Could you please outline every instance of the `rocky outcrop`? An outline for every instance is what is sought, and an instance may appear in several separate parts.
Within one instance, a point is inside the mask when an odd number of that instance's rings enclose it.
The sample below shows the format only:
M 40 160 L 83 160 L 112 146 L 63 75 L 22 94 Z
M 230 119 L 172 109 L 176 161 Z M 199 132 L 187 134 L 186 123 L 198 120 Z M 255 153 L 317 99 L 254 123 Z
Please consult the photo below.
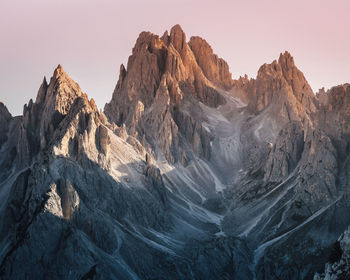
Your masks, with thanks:
M 326 92 L 324 97 L 324 101 L 320 106 L 317 117 L 317 121 L 322 130 L 324 130 L 334 143 L 339 155 L 343 161 L 349 153 L 350 141 L 349 143 L 350 131 L 350 84 L 344 84 L 332 88 Z
M 291 88 L 293 94 L 299 103 L 304 107 L 307 112 L 315 112 L 314 96 L 313 92 L 310 86 L 306 80 L 303 74 L 296 66 L 293 58 L 287 50 L 285 53 L 280 55 L 278 62 L 282 70 L 283 76 L 287 83 Z
M 9 123 L 12 118 L 11 114 L 10 114 L 5 105 L 1 102 L 0 103 L 0 129 L 1 133 L 0 138 L 0 150 L 3 143 L 6 142 L 7 138 L 7 134 L 9 129 Z
M 305 211 L 311 211 L 306 216 L 310 215 L 326 204 L 336 200 L 338 193 L 336 180 L 338 172 L 338 164 L 336 151 L 329 137 L 322 131 L 317 130 L 312 132 L 312 136 L 305 141 L 305 149 L 301 160 L 300 175 L 298 187 L 298 200 L 307 210 Z
M 215 84 L 227 90 L 231 88 L 233 83 L 232 76 L 229 71 L 229 67 L 227 63 L 222 59 L 217 56 L 213 51 L 211 47 L 207 42 L 207 41 L 199 37 L 194 36 L 190 38 L 189 45 L 196 59 L 199 66 L 202 70 L 207 79 L 211 81 Z
M 341 111 L 345 114 L 349 115 L 350 93 L 350 84 L 344 84 L 332 88 L 331 90 L 326 93 L 328 98 L 327 106 L 329 110 L 334 111 Z
M 194 264 L 194 274 L 200 279 L 211 279 L 211 275 L 218 275 L 222 279 L 231 279 L 232 275 L 236 275 L 235 279 L 250 279 L 253 277 L 252 273 L 240 264 L 238 260 L 249 262 L 251 257 L 249 254 L 245 243 L 238 239 L 231 237 L 227 238 L 223 237 L 216 237 L 212 239 L 200 242 L 193 240 L 186 245 L 185 249 L 189 258 Z
M 320 89 L 318 90 L 320 91 L 316 92 L 316 96 L 317 100 L 318 101 L 320 105 L 324 105 L 327 104 L 328 100 L 327 94 L 324 87 Z
M 269 157 L 266 163 L 265 170 L 264 181 L 269 183 L 282 181 L 284 179 L 295 169 L 301 158 L 304 147 L 304 132 L 299 122 L 292 122 L 286 127 L 280 131 L 274 144 L 270 143 L 271 151 Z
M 329 257 L 329 262 L 325 266 L 324 272 L 320 273 L 316 273 L 313 279 L 316 280 L 345 280 L 350 278 L 350 228 L 348 228 L 339 238 L 333 245 L 330 252 Z

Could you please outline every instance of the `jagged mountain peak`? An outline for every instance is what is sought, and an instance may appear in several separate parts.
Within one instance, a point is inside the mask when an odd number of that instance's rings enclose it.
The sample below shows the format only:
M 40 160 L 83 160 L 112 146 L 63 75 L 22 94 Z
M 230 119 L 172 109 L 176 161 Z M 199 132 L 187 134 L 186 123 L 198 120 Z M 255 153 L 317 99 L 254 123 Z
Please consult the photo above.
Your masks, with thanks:
M 262 74 L 269 73 L 267 74 L 278 73 L 283 75 L 282 69 L 283 71 L 283 69 L 287 70 L 296 67 L 293 56 L 287 51 L 283 52 L 285 53 L 280 53 L 279 58 L 274 60 L 270 63 L 265 63 L 259 68 L 258 73 L 258 77 L 260 72 L 261 75 Z
M 0 101 L 0 149 L 2 145 L 7 139 L 7 135 L 9 124 L 10 119 L 11 121 L 12 116 L 3 102 Z
M 77 97 L 83 95 L 79 85 L 74 81 L 71 78 L 63 69 L 61 65 L 58 65 L 54 72 L 46 91 L 45 98 L 44 102 L 55 110 L 58 110 L 60 113 L 65 114 L 68 112 L 70 106 L 74 101 Z
M 195 83 L 194 87 L 196 91 L 200 91 L 203 83 L 207 85 L 211 83 L 215 86 L 227 89 L 233 86 L 232 77 L 227 63 L 216 55 L 209 44 L 203 39 L 199 37 L 192 37 L 188 43 L 186 40 L 186 35 L 179 23 L 171 28 L 169 35 L 167 30 L 161 37 L 151 32 L 141 32 L 137 39 L 130 58 L 128 62 L 127 72 L 132 72 L 136 71 L 139 73 L 133 73 L 133 80 L 141 79 L 141 81 L 135 81 L 141 88 L 134 91 L 141 91 L 145 82 L 147 87 L 158 86 L 163 74 L 169 74 L 178 82 L 187 81 L 191 81 Z M 122 68 L 120 73 L 125 73 Z M 148 75 L 148 71 L 153 72 Z M 122 75 L 123 79 L 126 76 Z M 153 82 L 153 85 L 148 84 Z
M 176 34 L 174 33 L 180 34 L 184 34 L 184 32 L 180 24 L 175 24 L 170 30 L 170 34 Z
M 45 99 L 45 94 L 46 96 L 47 89 L 49 85 L 47 82 L 46 76 L 45 75 L 42 83 L 39 89 L 37 94 L 35 103 L 40 104 L 38 103 L 43 103 Z M 32 103 L 32 99 L 29 103 L 29 104 Z M 26 109 L 26 106 L 25 107 Z
M 66 113 L 69 108 L 70 104 L 74 101 L 75 98 L 82 95 L 82 92 L 78 84 L 64 71 L 63 67 L 59 64 L 55 69 L 49 83 L 48 84 L 45 76 L 38 92 L 35 103 L 45 107 L 48 106 L 53 110 L 57 110 L 64 114 Z
M 174 25 L 170 31 L 170 36 L 166 30 L 161 38 L 157 35 L 150 32 L 141 32 L 136 42 L 128 61 L 127 70 L 122 66 L 120 70 L 120 78 L 113 96 L 124 87 L 124 92 L 128 88 L 128 95 L 129 99 L 139 98 L 148 107 L 152 98 L 160 84 L 163 75 L 168 75 L 167 82 L 171 84 L 174 83 L 192 83 L 187 89 L 191 89 L 193 95 L 197 94 L 199 99 L 205 103 L 209 102 L 202 89 L 208 86 L 215 87 L 215 86 L 227 88 L 232 85 L 232 79 L 226 62 L 216 56 L 207 42 L 194 39 L 188 43 L 186 41 L 186 36 L 180 25 Z M 170 89 L 175 87 L 169 85 Z M 211 104 L 212 107 L 218 104 Z M 200 51 L 202 47 L 204 51 Z
M 169 35 L 168 30 L 165 30 L 165 31 L 161 37 L 161 40 L 167 45 L 168 45 Z
M 11 115 L 6 106 L 3 102 L 0 101 L 0 116 L 11 117 Z
M 44 79 L 39 89 L 35 103 L 31 100 L 24 106 L 23 115 L 23 121 L 24 129 L 28 134 L 28 138 L 23 138 L 21 141 L 25 142 L 28 147 L 26 151 L 21 151 L 22 154 L 26 154 L 28 159 L 32 156 L 36 154 L 41 150 L 45 149 L 51 141 L 55 131 L 60 123 L 69 112 L 76 99 L 84 96 L 78 84 L 70 78 L 70 77 L 63 69 L 61 65 L 58 65 L 54 71 L 49 83 Z
M 180 53 L 183 51 L 186 45 L 186 35 L 182 28 L 179 24 L 177 24 L 173 26 L 170 31 L 170 43 L 172 43 L 176 50 Z
M 350 112 L 350 84 L 346 83 L 347 84 L 344 84 L 333 87 L 325 93 L 326 101 L 323 105 L 327 106 L 329 111 L 344 111 L 344 114 L 349 114 Z
M 221 58 L 220 58 L 214 53 L 212 48 L 206 40 L 198 36 L 192 36 L 189 41 L 189 45 L 196 58 L 198 64 L 201 68 L 204 74 L 208 79 L 226 90 L 231 88 L 233 84 L 232 75 L 229 70 L 228 64 Z
M 118 83 L 114 91 L 111 102 L 106 104 L 105 113 L 109 120 L 119 125 L 126 124 L 131 135 L 138 136 L 140 141 L 145 138 L 149 138 L 149 127 L 143 127 L 145 123 L 143 119 L 148 118 L 152 119 L 153 130 L 165 129 L 174 136 L 161 135 L 167 139 L 148 140 L 151 142 L 163 141 L 161 145 L 163 152 L 172 162 L 175 157 L 184 157 L 171 155 L 185 152 L 177 151 L 179 143 L 178 134 L 179 127 L 175 123 L 175 119 L 183 118 L 181 110 L 185 103 L 191 100 L 199 105 L 198 101 L 210 107 L 216 107 L 226 102 L 225 98 L 220 94 L 220 89 L 228 89 L 232 82 L 227 63 L 215 55 L 207 42 L 194 39 L 187 44 L 186 36 L 180 25 L 176 25 L 170 29 L 170 34 L 166 31 L 161 38 L 150 32 L 142 32 L 137 39 L 128 63 L 127 70 L 121 65 Z M 199 136 L 188 131 L 188 140 L 192 141 Z M 189 127 L 194 125 L 192 120 L 188 118 Z M 167 124 L 163 123 L 162 119 L 166 120 Z M 203 150 L 202 146 L 196 149 Z M 203 129 L 198 125 L 198 129 Z
M 58 64 L 58 65 L 55 69 L 51 78 L 50 79 L 50 83 L 52 83 L 54 81 L 58 81 L 61 83 L 67 83 L 76 84 L 69 75 L 63 68 L 61 64 Z M 45 79 L 46 81 L 46 78 Z
M 54 76 L 58 76 L 64 74 L 65 72 L 63 69 L 63 68 L 61 64 L 57 64 L 59 65 L 55 68 L 54 72 Z
M 57 80 L 61 82 L 62 83 L 64 82 L 72 84 L 77 85 L 77 84 L 69 75 L 63 68 L 61 64 L 58 64 L 58 65 L 55 69 L 53 74 L 50 80 L 50 82 L 51 84 L 53 80 Z M 46 81 L 46 78 L 45 79 Z
M 293 56 L 287 51 L 283 52 L 285 53 L 280 53 L 280 54 L 279 58 L 274 60 L 270 63 L 265 63 L 259 68 L 258 73 L 258 78 L 260 74 L 261 75 L 271 75 L 275 77 L 279 75 L 282 76 L 284 75 L 284 71 L 288 71 L 290 69 L 296 68 L 297 70 L 294 60 Z
M 279 59 L 275 60 L 271 63 L 265 63 L 259 68 L 256 80 L 247 83 L 243 83 L 243 88 L 247 89 L 251 107 L 256 111 L 260 112 L 271 104 L 288 103 L 296 110 L 299 115 L 303 110 L 307 113 L 311 113 L 316 111 L 316 99 L 314 94 L 304 75 L 297 67 L 291 54 L 287 50 L 286 52 L 280 54 Z
M 144 54 L 147 52 L 152 52 L 155 48 L 159 48 L 162 46 L 162 42 L 159 37 L 158 35 L 151 33 L 153 32 L 144 31 L 139 34 L 139 35 L 134 46 L 132 51 L 133 55 L 136 55 L 140 53 Z
M 295 65 L 293 56 L 289 53 L 291 52 L 285 51 L 284 53 L 280 53 L 280 55 L 278 61 L 279 64 L 287 67 L 294 67 Z
M 318 90 L 319 91 L 315 94 L 319 102 L 322 106 L 328 107 L 329 110 L 340 109 L 341 107 L 348 106 L 350 103 L 350 86 L 349 82 L 344 84 L 338 85 L 331 88 L 327 90 L 326 91 L 324 87 Z

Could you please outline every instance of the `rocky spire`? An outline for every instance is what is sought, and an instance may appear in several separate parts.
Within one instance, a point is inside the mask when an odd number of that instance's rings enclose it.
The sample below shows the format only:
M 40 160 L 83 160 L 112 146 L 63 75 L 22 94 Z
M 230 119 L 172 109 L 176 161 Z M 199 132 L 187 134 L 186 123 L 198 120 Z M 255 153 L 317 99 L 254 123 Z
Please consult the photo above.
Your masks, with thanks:
M 178 23 L 177 25 L 173 26 L 170 31 L 170 35 L 169 42 L 172 43 L 176 50 L 183 56 L 186 49 L 187 42 L 186 41 L 186 36 L 182 28 Z
M 61 65 L 57 65 L 59 66 L 56 68 L 48 86 L 47 91 L 45 98 L 45 107 L 51 107 L 51 109 L 56 110 L 62 114 L 66 114 L 74 100 L 78 97 L 82 95 L 82 92 L 78 84 L 72 80 L 69 76 L 63 69 Z
M 5 119 L 3 120 L 10 119 L 12 117 L 10 113 L 4 103 L 0 101 L 0 119 Z
M 283 52 L 285 53 L 280 53 L 279 60 L 278 58 L 278 63 L 285 69 L 291 69 L 295 67 L 294 59 L 291 54 L 287 51 Z
M 313 104 L 314 100 L 314 94 L 310 86 L 305 78 L 303 74 L 295 65 L 293 58 L 289 52 L 286 51 L 282 54 L 281 52 L 278 62 L 281 67 L 284 79 L 286 80 L 288 84 L 292 89 L 293 93 L 296 98 L 307 110 L 311 111 L 315 111 L 315 105 Z
M 350 84 L 347 83 L 345 84 L 333 87 L 326 93 L 328 98 L 328 101 L 326 105 L 327 106 L 329 111 L 336 111 L 340 112 L 343 111 L 344 115 L 350 115 Z
M 47 92 L 48 84 L 45 76 L 43 80 L 43 81 L 39 89 L 36 99 L 35 103 L 40 103 L 44 102 L 46 93 Z
M 324 92 L 323 101 L 320 101 L 320 107 L 317 116 L 317 120 L 321 128 L 330 136 L 332 140 L 336 142 L 335 148 L 337 149 L 339 155 L 344 162 L 345 158 L 349 154 L 350 140 L 349 142 L 350 128 L 350 84 L 344 84 L 337 86 L 333 87 L 325 93 Z
M 190 38 L 189 45 L 196 58 L 198 64 L 202 70 L 207 79 L 213 82 L 221 87 L 225 89 L 231 88 L 233 83 L 232 76 L 229 70 L 228 64 L 221 58 L 214 54 L 212 49 L 210 45 L 206 41 L 200 37 L 194 36 Z
M 63 69 L 61 65 L 58 65 L 53 74 L 48 84 L 45 77 L 39 89 L 35 103 L 31 100 L 24 106 L 22 122 L 22 130 L 19 137 L 17 147 L 18 154 L 22 154 L 23 158 L 18 164 L 25 165 L 29 163 L 25 161 L 31 158 L 41 150 L 45 149 L 52 138 L 56 129 L 64 118 L 67 115 L 76 99 L 83 96 L 83 94 L 78 84 L 72 80 L 69 76 Z
M 7 134 L 9 126 L 9 122 L 12 118 L 12 117 L 4 103 L 0 102 L 0 149 L 2 145 L 7 139 Z

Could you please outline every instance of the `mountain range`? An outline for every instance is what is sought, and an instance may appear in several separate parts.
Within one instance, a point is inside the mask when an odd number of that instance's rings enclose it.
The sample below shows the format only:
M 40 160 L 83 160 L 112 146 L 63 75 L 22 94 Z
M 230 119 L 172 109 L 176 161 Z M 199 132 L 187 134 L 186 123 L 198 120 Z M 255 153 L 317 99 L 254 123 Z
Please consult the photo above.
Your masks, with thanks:
M 160 36 L 145 31 L 139 35 L 126 67 L 121 64 L 119 78 L 110 102 L 101 111 L 58 64 L 49 82 L 44 78 L 36 97 L 25 105 L 21 116 L 12 117 L 4 104 L 0 104 L 0 279 L 324 279 L 350 279 L 350 214 L 350 84 L 338 85 L 327 91 L 314 92 L 288 52 L 281 53 L 277 60 L 261 66 L 255 79 L 245 76 L 233 80 L 227 63 L 216 55 L 207 41 L 199 37 L 187 38 L 180 25 L 176 25 Z

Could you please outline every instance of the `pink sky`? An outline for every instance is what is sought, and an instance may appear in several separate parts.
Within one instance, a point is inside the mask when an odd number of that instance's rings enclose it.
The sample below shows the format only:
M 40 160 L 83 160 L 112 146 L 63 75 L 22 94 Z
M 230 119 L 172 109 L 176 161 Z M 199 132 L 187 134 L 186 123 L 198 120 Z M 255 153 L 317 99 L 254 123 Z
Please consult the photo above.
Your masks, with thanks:
M 188 38 L 193 35 L 200 35 L 209 42 L 216 53 L 227 61 L 234 78 L 247 74 L 251 77 L 255 77 L 258 69 L 262 64 L 278 58 L 280 52 L 287 50 L 291 52 L 297 65 L 303 71 L 314 91 L 323 86 L 327 88 L 350 81 L 350 0 L 325 1 L 321 0 L 308 0 L 212 1 L 198 1 L 182 0 L 172 1 L 150 0 L 145 1 L 77 0 L 33 0 L 29 1 L 9 0 L 0 0 L 0 98 L 14 115 L 21 114 L 23 106 L 31 98 L 35 98 L 44 75 L 50 78 L 54 69 L 59 63 L 91 98 L 92 96 L 101 109 L 110 99 L 117 80 L 120 63 L 126 64 L 129 55 L 139 33 L 145 30 L 160 34 L 177 23 L 181 24 Z

